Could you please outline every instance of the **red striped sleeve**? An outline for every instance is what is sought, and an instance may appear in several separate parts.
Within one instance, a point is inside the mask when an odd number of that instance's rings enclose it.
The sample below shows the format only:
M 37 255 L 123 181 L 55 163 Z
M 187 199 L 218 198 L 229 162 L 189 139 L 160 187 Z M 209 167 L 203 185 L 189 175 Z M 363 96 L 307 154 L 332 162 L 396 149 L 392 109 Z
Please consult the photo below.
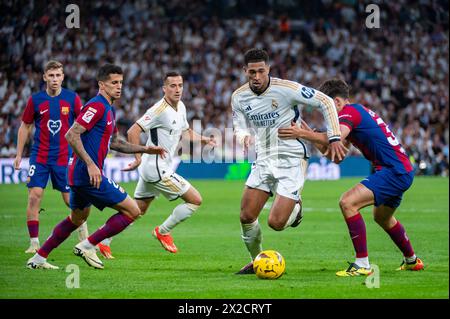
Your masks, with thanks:
M 95 102 L 89 104 L 82 108 L 82 109 L 76 120 L 77 124 L 78 123 L 89 131 L 93 127 L 94 127 L 97 122 L 103 117 L 105 110 L 105 106 L 101 103 Z
M 34 117 L 35 113 L 33 100 L 31 96 L 28 100 L 27 104 L 22 116 L 22 121 L 27 124 L 32 124 L 34 121 Z

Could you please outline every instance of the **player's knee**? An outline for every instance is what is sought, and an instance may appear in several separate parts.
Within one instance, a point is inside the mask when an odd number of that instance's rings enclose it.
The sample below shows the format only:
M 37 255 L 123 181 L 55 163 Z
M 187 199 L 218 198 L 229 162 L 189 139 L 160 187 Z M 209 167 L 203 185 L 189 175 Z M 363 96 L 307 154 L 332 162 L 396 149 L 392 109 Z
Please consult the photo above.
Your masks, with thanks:
M 283 230 L 286 223 L 286 221 L 283 221 L 279 219 L 275 218 L 271 218 L 269 217 L 268 223 L 269 227 L 276 231 L 281 231 Z
M 186 203 L 194 205 L 198 207 L 201 206 L 202 202 L 202 198 L 200 194 L 198 194 L 189 201 Z
M 256 219 L 257 218 L 249 209 L 245 207 L 241 207 L 240 216 L 240 220 L 241 224 L 248 224 L 253 223 Z
M 136 220 L 138 218 L 142 215 L 141 209 L 139 208 L 137 204 L 129 207 L 124 213 L 134 220 Z
M 340 208 L 343 213 L 346 212 L 347 212 L 352 209 L 353 206 L 351 201 L 345 196 L 344 196 L 340 198 L 339 203 Z
M 285 220 L 279 216 L 272 214 L 270 216 L 269 214 L 268 223 L 269 227 L 276 231 L 280 231 L 284 229 L 285 228 L 286 220 Z
M 42 194 L 34 192 L 30 192 L 28 199 L 30 207 L 38 207 L 40 204 L 42 198 Z

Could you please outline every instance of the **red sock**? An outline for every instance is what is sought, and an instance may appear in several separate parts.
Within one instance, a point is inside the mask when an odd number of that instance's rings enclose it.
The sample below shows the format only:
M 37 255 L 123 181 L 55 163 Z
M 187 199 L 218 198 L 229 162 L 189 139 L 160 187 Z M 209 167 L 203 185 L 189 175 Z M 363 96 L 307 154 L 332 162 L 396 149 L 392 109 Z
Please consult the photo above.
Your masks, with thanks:
M 43 246 L 39 249 L 38 254 L 46 258 L 52 250 L 59 246 L 63 241 L 69 237 L 72 232 L 78 228 L 71 220 L 69 216 L 55 227 L 53 231 L 51 236 L 47 239 Z
M 358 214 L 346 219 L 347 227 L 348 225 L 349 232 L 356 254 L 356 258 L 363 258 L 368 256 L 367 247 L 366 233 L 366 229 L 364 221 L 361 214 L 358 212 Z
M 31 221 L 27 221 L 28 230 L 30 238 L 37 238 L 39 233 L 39 221 L 37 220 L 29 220 Z
M 397 221 L 397 222 L 391 229 L 387 230 L 386 231 L 397 246 L 402 252 L 405 257 L 410 257 L 414 255 L 414 251 L 410 242 L 409 238 L 407 237 L 405 229 L 399 221 Z
M 133 219 L 122 213 L 118 211 L 118 213 L 110 217 L 105 224 L 90 236 L 89 235 L 88 240 L 92 245 L 96 245 L 106 238 L 109 238 L 123 231 L 127 226 L 133 222 Z

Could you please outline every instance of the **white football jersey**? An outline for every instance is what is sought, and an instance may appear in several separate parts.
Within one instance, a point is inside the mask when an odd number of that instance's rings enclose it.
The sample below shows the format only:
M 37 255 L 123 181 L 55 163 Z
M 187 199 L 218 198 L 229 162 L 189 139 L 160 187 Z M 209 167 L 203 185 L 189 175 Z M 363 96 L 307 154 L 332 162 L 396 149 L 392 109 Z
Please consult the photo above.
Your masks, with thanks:
M 154 182 L 160 179 L 161 174 L 160 169 L 166 168 L 170 168 L 179 142 L 183 131 L 189 129 L 189 125 L 187 121 L 185 104 L 179 100 L 176 110 L 163 98 L 147 110 L 145 114 L 136 122 L 144 132 L 148 132 L 147 146 L 160 146 L 167 150 L 166 158 L 162 159 L 159 155 L 153 154 L 142 154 L 142 162 L 138 170 L 145 180 Z
M 296 82 L 270 77 L 269 87 L 259 96 L 250 89 L 249 82 L 243 85 L 233 93 L 231 101 L 233 114 L 233 124 L 236 136 L 255 135 L 255 148 L 258 161 L 270 158 L 309 157 L 305 144 L 301 139 L 278 139 L 278 128 L 289 127 L 293 121 L 300 123 L 301 106 L 309 105 L 320 108 L 325 120 L 329 140 L 339 139 L 341 135 L 337 113 L 333 100 L 321 92 L 302 85 Z

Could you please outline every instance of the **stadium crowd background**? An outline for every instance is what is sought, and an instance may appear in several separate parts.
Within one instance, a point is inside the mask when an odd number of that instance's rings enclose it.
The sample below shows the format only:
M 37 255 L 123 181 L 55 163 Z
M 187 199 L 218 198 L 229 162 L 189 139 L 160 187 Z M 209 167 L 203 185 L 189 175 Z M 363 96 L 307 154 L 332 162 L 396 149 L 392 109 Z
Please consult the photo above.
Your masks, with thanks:
M 244 52 L 251 47 L 266 48 L 271 58 L 271 75 L 296 81 L 315 88 L 324 80 L 334 76 L 343 77 L 352 87 L 353 99 L 373 109 L 384 118 L 409 153 L 419 174 L 448 176 L 449 114 L 449 52 L 448 1 L 374 1 L 380 8 L 380 28 L 368 29 L 365 24 L 367 3 L 352 1 L 235 0 L 185 1 L 166 0 L 144 1 L 76 1 L 80 9 L 80 28 L 66 28 L 66 6 L 73 1 L 9 1 L 0 3 L 0 125 L 0 157 L 14 157 L 17 134 L 25 104 L 31 94 L 46 87 L 42 79 L 42 66 L 50 59 L 56 59 L 65 65 L 65 86 L 77 92 L 85 103 L 98 92 L 94 73 L 104 62 L 113 62 L 123 67 L 125 74 L 123 97 L 117 104 L 117 120 L 122 134 L 150 106 L 162 97 L 161 78 L 166 71 L 176 69 L 184 74 L 185 84 L 183 100 L 187 106 L 189 122 L 201 121 L 203 128 L 217 127 L 221 130 L 232 127 L 230 100 L 232 92 L 246 81 L 242 69 Z M 304 107 L 302 116 L 313 128 L 324 129 L 321 113 Z M 231 151 L 224 156 L 234 156 Z M 318 153 L 310 147 L 312 154 Z

